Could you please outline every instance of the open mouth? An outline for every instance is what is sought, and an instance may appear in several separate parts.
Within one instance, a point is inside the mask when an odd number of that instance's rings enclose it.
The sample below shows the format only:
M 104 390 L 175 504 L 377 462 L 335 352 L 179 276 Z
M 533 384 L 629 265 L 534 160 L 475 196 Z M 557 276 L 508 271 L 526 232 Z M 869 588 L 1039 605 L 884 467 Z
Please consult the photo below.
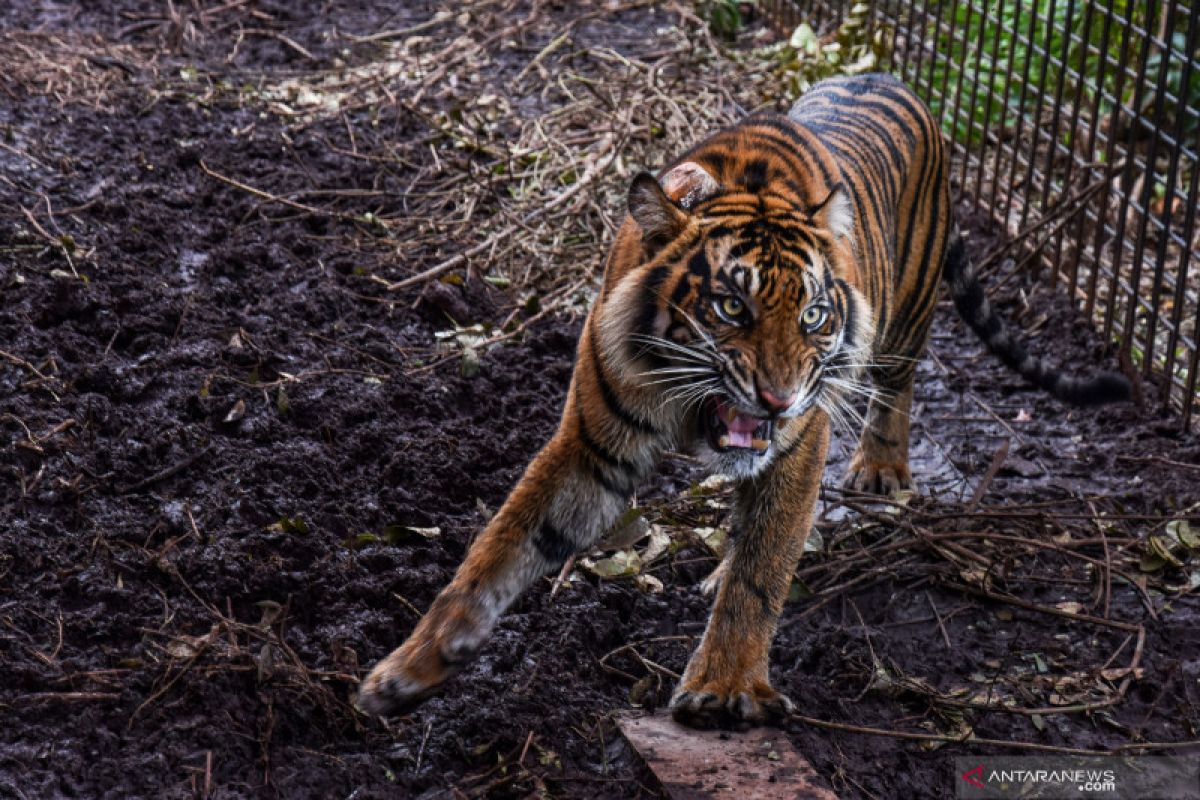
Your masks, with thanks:
M 739 449 L 751 450 L 757 455 L 763 455 L 769 448 L 773 432 L 773 421 L 744 414 L 719 396 L 712 396 L 706 400 L 702 408 L 700 423 L 712 448 L 718 451 L 727 451 Z

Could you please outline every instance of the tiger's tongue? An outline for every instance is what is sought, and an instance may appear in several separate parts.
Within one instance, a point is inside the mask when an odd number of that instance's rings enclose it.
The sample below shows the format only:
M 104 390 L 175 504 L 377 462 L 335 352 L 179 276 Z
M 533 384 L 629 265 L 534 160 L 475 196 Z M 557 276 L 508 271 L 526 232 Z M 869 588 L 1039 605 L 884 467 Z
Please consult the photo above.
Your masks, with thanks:
M 731 441 L 741 446 L 750 447 L 751 434 L 763 423 L 762 419 L 743 414 L 722 400 L 717 400 L 717 406 L 718 416 L 729 432 Z M 739 444 L 744 439 L 745 445 Z

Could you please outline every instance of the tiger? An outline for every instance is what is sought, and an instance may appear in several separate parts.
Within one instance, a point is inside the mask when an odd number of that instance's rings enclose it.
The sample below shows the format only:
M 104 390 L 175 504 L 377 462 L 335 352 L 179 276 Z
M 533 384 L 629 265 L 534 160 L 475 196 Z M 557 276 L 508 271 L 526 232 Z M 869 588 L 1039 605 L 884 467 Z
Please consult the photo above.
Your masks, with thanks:
M 655 174 L 638 173 L 628 188 L 627 213 L 606 256 L 601 287 L 580 333 L 574 369 L 557 430 L 531 463 L 405 642 L 375 665 L 359 686 L 356 705 L 367 714 L 386 715 L 409 709 L 435 692 L 476 656 L 507 607 L 534 582 L 592 547 L 625 511 L 633 493 L 667 450 L 689 450 L 707 470 L 730 477 L 736 487 L 726 552 L 711 581 L 714 598 L 706 627 L 668 703 L 674 719 L 695 727 L 746 727 L 780 721 L 794 710 L 794 702 L 771 686 L 768 651 L 814 516 L 833 424 L 855 421 L 862 429 L 843 484 L 852 491 L 885 494 L 913 487 L 908 455 L 914 376 L 927 341 L 942 276 L 959 313 L 992 352 L 1034 385 L 1071 404 L 1090 405 L 1130 399 L 1130 383 L 1117 372 L 1072 378 L 1028 353 L 991 307 L 954 222 L 946 145 L 933 114 L 912 90 L 890 74 L 829 78 L 808 90 L 786 114 L 759 112 L 713 134 Z

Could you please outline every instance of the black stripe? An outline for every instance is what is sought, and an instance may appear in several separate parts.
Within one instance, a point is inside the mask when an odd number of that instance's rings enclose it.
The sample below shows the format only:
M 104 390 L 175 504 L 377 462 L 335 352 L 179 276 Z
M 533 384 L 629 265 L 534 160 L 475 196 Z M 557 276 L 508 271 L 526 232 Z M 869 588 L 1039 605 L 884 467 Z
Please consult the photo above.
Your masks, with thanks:
M 658 436 L 659 432 L 653 425 L 638 417 L 624 407 L 604 372 L 603 365 L 595 343 L 594 331 L 588 338 L 590 351 L 594 367 L 594 376 L 605 404 L 610 413 L 626 426 L 642 434 Z
M 583 443 L 599 460 L 613 467 L 625 470 L 633 470 L 633 465 L 614 454 L 594 439 L 587 428 L 583 414 L 581 409 L 578 413 L 578 420 L 580 431 L 580 436 Z
M 554 566 L 560 566 L 571 556 L 577 552 L 576 544 L 565 536 L 547 521 L 543 521 L 534 537 L 534 545 L 545 561 Z
M 765 187 L 770 171 L 767 162 L 762 159 L 753 159 L 744 166 L 742 171 L 741 180 L 747 191 L 758 193 Z
M 650 270 L 642 287 L 639 314 L 636 327 L 636 332 L 647 335 L 652 335 L 655 321 L 659 310 L 658 294 L 670 273 L 670 268 L 663 263 Z

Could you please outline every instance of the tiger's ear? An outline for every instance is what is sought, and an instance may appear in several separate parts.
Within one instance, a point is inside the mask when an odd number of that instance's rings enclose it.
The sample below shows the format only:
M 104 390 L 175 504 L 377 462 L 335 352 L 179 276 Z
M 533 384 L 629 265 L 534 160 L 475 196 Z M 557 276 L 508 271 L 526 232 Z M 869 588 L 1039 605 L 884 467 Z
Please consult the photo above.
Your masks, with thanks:
M 817 226 L 831 231 L 837 240 L 849 234 L 853 230 L 854 218 L 853 208 L 847 190 L 841 182 L 835 184 L 826 198 L 808 211 L 810 217 Z
M 631 185 L 628 198 L 629 213 L 642 230 L 643 244 L 652 249 L 670 240 L 684 227 L 691 207 L 716 194 L 719 188 L 717 180 L 696 162 L 684 162 L 668 171 L 661 182 L 645 171 L 637 175 Z
M 649 172 L 641 172 L 634 179 L 628 192 L 628 212 L 641 229 L 643 245 L 650 249 L 655 249 L 673 238 L 683 227 L 686 221 L 687 214 L 673 202 L 656 179 Z

